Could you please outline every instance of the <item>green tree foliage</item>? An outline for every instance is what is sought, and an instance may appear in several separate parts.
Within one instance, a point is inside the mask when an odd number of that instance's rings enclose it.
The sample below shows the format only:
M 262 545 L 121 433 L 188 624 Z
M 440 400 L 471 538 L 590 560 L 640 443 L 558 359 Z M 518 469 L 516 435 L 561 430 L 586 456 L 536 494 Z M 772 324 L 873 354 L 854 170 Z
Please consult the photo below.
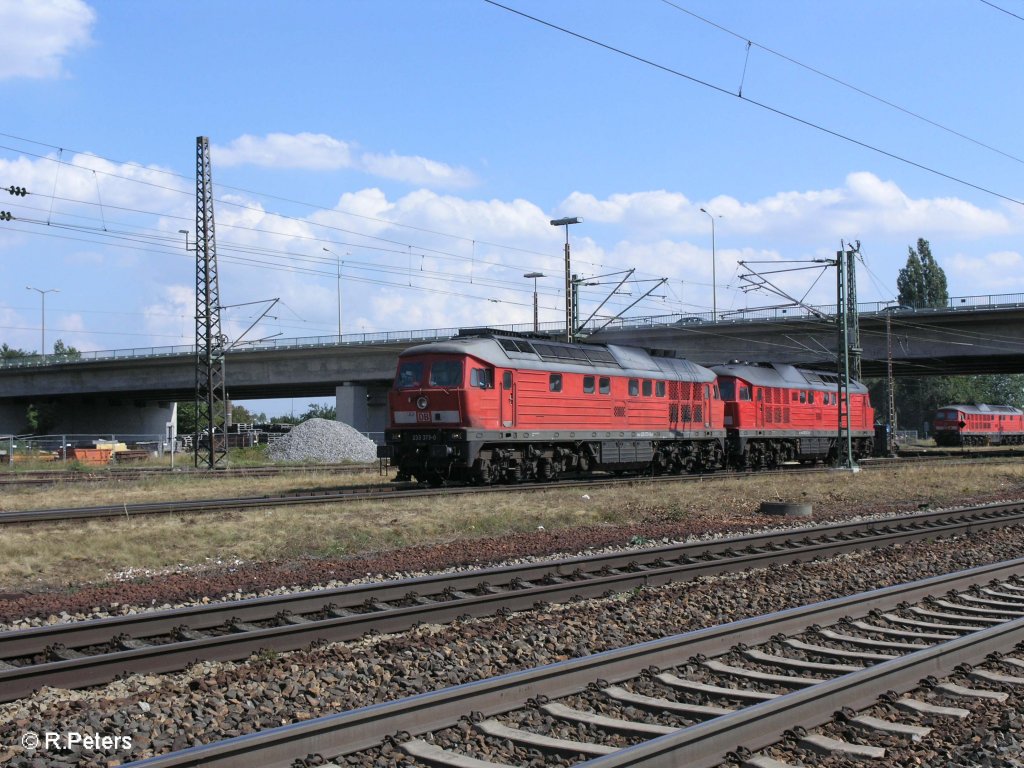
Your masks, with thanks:
M 72 346 L 67 346 L 60 338 L 54 343 L 53 354 L 59 356 L 69 359 L 79 359 L 81 356 L 81 352 Z
M 11 348 L 7 343 L 3 343 L 0 347 L 0 360 L 4 360 L 13 359 L 31 356 L 33 353 L 20 349 Z
M 197 409 L 194 401 L 177 402 L 177 434 L 182 435 L 194 434 L 196 430 L 197 416 Z
M 917 248 L 908 248 L 908 257 L 906 266 L 901 269 L 897 278 L 898 298 L 899 304 L 915 308 L 934 308 L 947 306 L 949 299 L 946 275 L 932 255 L 929 242 L 920 237 L 917 242 Z
M 336 420 L 336 407 L 313 404 L 311 403 L 305 412 L 299 418 L 300 422 L 315 418 L 330 420 Z
M 267 418 L 265 413 L 253 413 L 243 406 L 232 404 L 231 415 L 231 424 L 263 424 L 267 423 Z

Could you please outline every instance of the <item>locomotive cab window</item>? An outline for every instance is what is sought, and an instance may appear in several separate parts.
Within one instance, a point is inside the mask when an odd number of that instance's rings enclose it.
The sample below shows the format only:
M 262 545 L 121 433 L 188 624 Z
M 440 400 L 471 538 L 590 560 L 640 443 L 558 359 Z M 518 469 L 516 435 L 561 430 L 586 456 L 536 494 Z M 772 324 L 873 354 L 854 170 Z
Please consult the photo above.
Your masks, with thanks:
M 593 394 L 595 391 L 595 376 L 583 376 L 583 392 L 586 394 Z
M 511 371 L 504 371 L 503 374 L 502 385 L 505 390 L 510 390 L 512 387 L 513 379 L 513 375 Z
M 493 369 L 471 368 L 470 386 L 486 389 L 494 387 L 494 374 Z
M 719 387 L 722 399 L 729 401 L 734 401 L 736 397 L 736 393 L 735 382 L 732 380 L 723 380 L 719 382 Z
M 799 402 L 802 403 L 806 403 L 807 398 L 806 395 L 807 395 L 806 391 L 801 390 L 799 393 Z
M 609 377 L 599 377 L 599 394 L 610 394 L 611 389 Z
M 759 403 L 763 401 L 763 392 L 761 388 L 757 388 L 756 391 L 756 399 Z
M 628 392 L 629 396 L 638 396 L 640 392 L 639 385 L 639 381 L 636 379 L 629 379 L 628 384 Z
M 550 374 L 549 379 L 549 391 L 554 392 L 562 392 L 562 374 Z
M 400 389 L 404 389 L 421 386 L 423 379 L 424 364 L 421 362 L 404 362 L 400 365 L 396 380 L 396 387 Z
M 742 401 L 751 401 L 751 394 L 750 387 L 746 385 L 741 385 L 739 389 L 739 399 Z
M 431 365 L 429 382 L 431 386 L 448 387 L 461 386 L 463 378 L 461 361 L 442 361 L 436 361 Z
M 642 392 L 643 396 L 648 397 L 652 396 L 653 388 L 652 382 L 649 380 L 642 380 Z
M 814 394 L 813 390 L 808 393 L 808 403 L 810 404 L 814 404 L 815 400 Z
M 656 397 L 665 397 L 666 393 L 666 383 L 663 381 L 657 381 L 655 387 Z

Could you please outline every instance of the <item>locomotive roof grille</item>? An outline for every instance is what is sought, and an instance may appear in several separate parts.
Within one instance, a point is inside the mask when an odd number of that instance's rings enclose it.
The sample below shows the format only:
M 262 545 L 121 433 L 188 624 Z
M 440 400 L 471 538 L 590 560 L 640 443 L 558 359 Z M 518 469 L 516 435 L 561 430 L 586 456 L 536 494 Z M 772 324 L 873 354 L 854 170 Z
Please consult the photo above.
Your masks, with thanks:
M 504 338 L 500 337 L 496 339 L 505 351 L 531 354 L 536 354 L 540 359 L 548 361 L 570 361 L 581 364 L 587 363 L 616 366 L 621 367 L 613 355 L 606 349 L 602 347 L 583 345 L 575 345 L 536 341 L 528 341 L 524 339 Z

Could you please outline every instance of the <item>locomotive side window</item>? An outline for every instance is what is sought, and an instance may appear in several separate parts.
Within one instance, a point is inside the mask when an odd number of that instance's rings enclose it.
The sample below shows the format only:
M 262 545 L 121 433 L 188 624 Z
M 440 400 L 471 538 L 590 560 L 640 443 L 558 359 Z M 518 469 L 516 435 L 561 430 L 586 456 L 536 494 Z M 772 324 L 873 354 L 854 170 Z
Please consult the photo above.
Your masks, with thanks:
M 562 374 L 549 374 L 549 391 L 554 392 L 562 392 Z
M 422 362 L 402 362 L 400 366 L 396 379 L 396 387 L 402 389 L 422 386 L 424 365 Z
M 657 397 L 665 397 L 666 393 L 666 385 L 664 381 L 657 381 L 655 389 Z
M 750 387 L 746 385 L 741 385 L 739 392 L 740 397 L 738 398 L 742 401 L 751 401 L 751 396 Z
M 595 376 L 584 376 L 583 381 L 583 392 L 586 394 L 593 394 L 595 391 Z
M 814 394 L 813 390 L 808 393 L 808 403 L 810 404 L 814 404 L 815 400 Z
M 798 400 L 798 394 L 795 390 L 794 392 L 792 392 L 791 398 L 793 402 L 797 402 Z
M 470 384 L 472 387 L 487 388 L 493 388 L 494 382 L 493 369 L 471 368 Z
M 460 386 L 463 380 L 462 365 L 462 361 L 436 361 L 431 365 L 430 378 L 429 382 L 431 386 L 452 387 Z
M 806 403 L 807 395 L 806 391 L 801 390 L 799 393 L 799 402 L 802 403 Z
M 714 396 L 714 400 L 721 400 L 722 398 L 718 384 L 716 383 L 713 388 Z
M 757 388 L 756 391 L 756 399 L 759 403 L 763 401 L 763 391 L 761 388 Z
M 512 388 L 513 376 L 512 371 L 505 371 L 503 374 L 503 378 L 502 382 L 504 390 L 509 390 Z
M 628 384 L 628 392 L 629 396 L 638 396 L 640 392 L 639 383 L 638 379 L 629 379 Z
M 642 394 L 646 397 L 652 396 L 653 388 L 652 382 L 649 380 L 643 380 L 642 385 Z
M 610 384 L 610 377 L 599 377 L 599 394 L 610 394 L 611 387 Z

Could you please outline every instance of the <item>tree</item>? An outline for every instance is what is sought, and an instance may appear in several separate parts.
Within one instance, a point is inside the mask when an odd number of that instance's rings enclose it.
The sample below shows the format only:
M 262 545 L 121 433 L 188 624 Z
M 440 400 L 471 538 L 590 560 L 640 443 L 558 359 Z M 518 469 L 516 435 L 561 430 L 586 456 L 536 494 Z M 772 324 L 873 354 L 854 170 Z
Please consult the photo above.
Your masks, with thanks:
M 330 420 L 336 420 L 336 407 L 332 406 L 321 405 L 310 403 L 305 413 L 298 418 L 300 422 L 315 418 Z
M 72 346 L 67 346 L 60 338 L 54 343 L 53 354 L 59 356 L 71 359 L 79 359 L 81 356 L 81 352 Z
M 906 266 L 901 269 L 897 278 L 898 298 L 899 304 L 915 308 L 930 308 L 945 307 L 948 303 L 948 288 L 945 274 L 932 255 L 929 242 L 920 237 L 917 242 L 917 248 L 908 248 L 908 257 Z
M 13 359 L 32 356 L 32 353 L 26 351 L 21 349 L 17 349 L 10 347 L 7 343 L 3 343 L 0 347 L 0 360 L 4 360 Z

